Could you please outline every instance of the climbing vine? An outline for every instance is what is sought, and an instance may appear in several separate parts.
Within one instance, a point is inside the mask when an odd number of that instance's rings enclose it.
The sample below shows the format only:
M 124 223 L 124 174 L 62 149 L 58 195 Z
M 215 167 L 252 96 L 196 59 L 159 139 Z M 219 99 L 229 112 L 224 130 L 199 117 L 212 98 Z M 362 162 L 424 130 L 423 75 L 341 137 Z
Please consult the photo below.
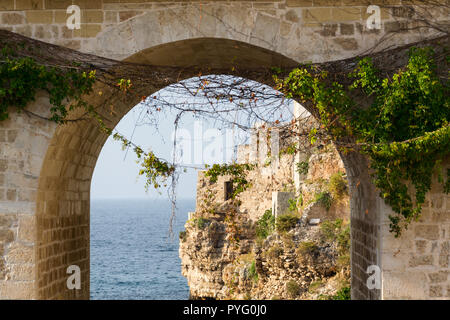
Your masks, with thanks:
M 33 59 L 28 57 L 20 58 L 15 57 L 14 52 L 11 48 L 4 46 L 1 51 L 0 58 L 2 61 L 0 65 L 0 121 L 8 118 L 8 109 L 12 107 L 21 112 L 29 102 L 34 101 L 37 90 L 43 90 L 48 93 L 50 102 L 52 104 L 50 120 L 59 123 L 65 123 L 68 112 L 76 108 L 83 107 L 87 110 L 89 109 L 88 103 L 82 99 L 83 95 L 88 94 L 92 91 L 92 87 L 96 79 L 96 71 L 87 72 L 79 71 L 76 67 L 63 69 L 55 67 L 49 67 L 37 64 Z M 66 101 L 72 101 L 71 105 L 66 105 Z
M 352 137 L 356 143 L 352 146 L 340 145 L 342 152 L 357 150 L 367 155 L 369 159 L 374 183 L 380 191 L 380 195 L 396 214 L 389 217 L 391 231 L 398 237 L 411 221 L 418 218 L 427 193 L 431 188 L 432 176 L 435 171 L 439 172 L 439 181 L 444 184 L 444 192 L 449 193 L 449 171 L 445 183 L 440 173 L 440 164 L 444 156 L 448 154 L 450 149 L 450 115 L 448 75 L 443 79 L 438 76 L 434 51 L 430 48 L 412 48 L 409 53 L 409 61 L 405 67 L 389 77 L 382 77 L 380 72 L 369 57 L 361 59 L 354 71 L 347 75 L 352 80 L 349 88 L 337 81 L 332 81 L 328 73 L 313 66 L 294 69 L 285 79 L 276 79 L 279 88 L 290 98 L 297 98 L 303 102 L 312 102 L 317 109 L 322 127 L 337 141 L 345 137 Z M 367 108 L 359 106 L 352 95 L 358 88 L 365 96 L 363 100 L 372 102 Z
M 88 72 L 79 70 L 74 62 L 73 68 L 50 67 L 38 64 L 34 59 L 28 57 L 22 58 L 16 57 L 14 50 L 6 46 L 1 49 L 0 78 L 0 121 L 8 119 L 9 113 L 9 108 L 14 108 L 19 112 L 24 111 L 28 103 L 34 101 L 37 91 L 42 90 L 48 93 L 51 105 L 49 121 L 61 124 L 68 122 L 67 117 L 69 112 L 78 108 L 84 108 L 86 112 L 91 118 L 96 119 L 100 130 L 108 135 L 112 135 L 113 139 L 121 142 L 124 149 L 131 147 L 137 157 L 141 167 L 139 175 L 146 177 L 145 189 L 152 186 L 156 189 L 164 185 L 166 180 L 174 173 L 176 167 L 159 158 L 151 151 L 146 152 L 140 147 L 134 144 L 123 136 L 105 125 L 102 117 L 94 110 L 93 106 L 84 100 L 83 96 L 92 93 L 94 84 L 97 79 L 95 70 Z M 124 93 L 128 92 L 132 86 L 131 79 L 119 79 L 116 85 L 120 91 Z

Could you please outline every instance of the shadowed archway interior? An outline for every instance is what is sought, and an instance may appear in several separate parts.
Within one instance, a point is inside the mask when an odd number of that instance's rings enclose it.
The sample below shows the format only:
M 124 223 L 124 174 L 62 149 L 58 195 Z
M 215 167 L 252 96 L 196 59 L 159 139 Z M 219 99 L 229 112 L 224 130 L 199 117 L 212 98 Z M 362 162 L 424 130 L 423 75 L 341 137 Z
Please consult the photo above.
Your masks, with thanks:
M 44 159 L 39 181 L 36 218 L 37 226 L 36 257 L 37 299 L 89 299 L 89 257 L 90 185 L 96 161 L 108 136 L 99 131 L 97 123 L 91 120 L 84 120 L 57 126 Z M 283 67 L 294 67 L 295 62 L 277 53 L 251 45 L 231 40 L 203 38 L 175 42 L 151 48 L 130 56 L 126 61 L 135 63 L 184 68 L 201 67 L 204 73 L 217 74 L 219 69 L 221 73 L 241 68 L 244 74 L 249 70 L 264 67 L 268 69 L 274 66 Z M 88 100 L 106 120 L 108 126 L 114 128 L 124 115 L 128 113 L 139 101 L 132 101 L 121 97 L 116 93 L 111 93 L 108 97 L 108 88 L 98 84 Z M 66 284 L 67 275 L 66 270 L 68 265 L 77 265 L 81 268 L 82 290 L 68 290 Z M 150 95 L 161 88 L 149 82 L 146 94 Z M 182 78 L 174 78 L 163 84 L 168 85 L 196 73 L 184 73 Z M 114 112 L 110 112 L 109 105 L 105 103 L 105 99 L 114 102 Z M 104 92 L 101 96 L 96 93 L 100 91 Z

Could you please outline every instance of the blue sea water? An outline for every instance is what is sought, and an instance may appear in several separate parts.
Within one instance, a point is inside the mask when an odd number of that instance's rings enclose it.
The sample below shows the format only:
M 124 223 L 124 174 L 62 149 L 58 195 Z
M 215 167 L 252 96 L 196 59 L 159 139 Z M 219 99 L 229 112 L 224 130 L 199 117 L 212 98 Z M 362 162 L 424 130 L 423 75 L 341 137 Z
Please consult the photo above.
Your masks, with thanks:
M 127 299 L 138 300 L 145 299 L 180 300 L 189 298 L 189 290 L 186 279 L 181 275 L 181 261 L 178 254 L 179 245 L 178 238 L 179 231 L 183 230 L 188 212 L 195 210 L 195 200 L 178 200 L 176 218 L 173 228 L 173 239 L 169 235 L 169 220 L 171 213 L 171 203 L 167 200 L 140 199 L 112 200 L 91 200 L 91 249 L 90 253 L 91 259 L 91 299 L 95 300 L 112 299 Z

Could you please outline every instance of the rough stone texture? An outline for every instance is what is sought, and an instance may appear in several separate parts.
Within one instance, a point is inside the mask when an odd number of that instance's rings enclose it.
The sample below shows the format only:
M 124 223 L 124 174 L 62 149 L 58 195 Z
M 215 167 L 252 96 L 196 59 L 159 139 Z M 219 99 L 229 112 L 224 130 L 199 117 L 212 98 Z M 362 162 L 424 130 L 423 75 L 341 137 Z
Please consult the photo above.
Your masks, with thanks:
M 183 1 L 169 2 L 137 0 L 118 1 L 98 0 L 93 1 L 19 0 L 3 0 L 0 6 L 0 28 L 12 29 L 21 34 L 26 26 L 30 28 L 33 37 L 72 48 L 74 41 L 78 43 L 80 51 L 118 59 L 123 59 L 148 48 L 165 43 L 195 38 L 207 37 L 231 39 L 245 42 L 278 52 L 294 60 L 320 62 L 351 57 L 368 49 L 376 43 L 382 35 L 378 30 L 366 30 L 365 21 L 369 16 L 366 12 L 367 6 L 374 3 L 366 1 L 312 1 L 294 0 L 261 2 L 248 0 L 228 2 L 219 0 L 201 4 L 195 1 Z M 407 10 L 399 5 L 401 1 L 377 2 L 381 7 L 381 15 L 384 32 L 398 31 L 405 27 L 417 26 Z M 47 26 L 62 30 L 70 15 L 66 13 L 66 8 L 73 3 L 81 7 L 81 29 L 64 36 L 72 41 L 62 42 L 60 34 L 49 35 L 35 29 Z M 390 39 L 385 39 L 378 49 L 385 48 L 393 44 L 417 41 L 423 38 L 424 28 L 416 28 L 399 37 L 395 36 Z M 437 9 L 433 17 L 446 21 L 449 13 Z M 354 36 L 354 26 L 360 28 L 360 34 L 350 39 L 335 38 L 341 35 Z M 339 25 L 340 32 L 336 32 Z
M 155 1 L 136 0 L 56 1 L 1 0 L 0 5 L 0 29 L 10 30 L 48 42 L 107 57 L 145 63 L 172 63 L 184 66 L 193 58 L 190 53 L 185 58 L 167 53 L 177 53 L 186 40 L 198 39 L 190 44 L 197 51 L 203 51 L 197 62 L 224 61 L 235 53 L 229 46 L 226 50 L 205 50 L 203 45 L 219 39 L 228 39 L 259 46 L 267 52 L 275 52 L 297 62 L 320 62 L 352 57 L 373 47 L 380 39 L 384 39 L 377 50 L 434 37 L 436 32 L 419 27 L 409 31 L 401 30 L 406 26 L 418 26 L 415 21 L 405 22 L 405 11 L 387 8 L 382 11 L 382 30 L 367 30 L 365 23 L 367 1 L 309 1 L 305 0 L 224 2 L 215 1 L 204 4 L 183 1 L 166 3 Z M 106 138 L 90 122 L 58 126 L 21 114 L 11 114 L 10 119 L 0 123 L 0 217 L 13 217 L 0 223 L 0 298 L 89 298 L 89 195 L 90 181 L 97 157 Z M 435 188 L 420 223 L 427 227 L 409 230 L 403 239 L 392 241 L 385 218 L 388 211 L 370 181 L 366 159 L 356 154 L 342 155 L 350 188 L 352 231 L 352 296 L 356 299 L 371 299 L 404 297 L 439 298 L 445 294 L 445 284 L 430 286 L 428 274 L 448 270 L 449 262 L 448 243 L 450 231 L 448 215 L 450 199 Z M 382 290 L 368 290 L 366 286 L 366 267 L 373 264 L 381 266 L 396 266 L 384 272 Z M 65 270 L 69 264 L 78 264 L 82 269 L 82 291 L 70 293 L 64 286 L 66 278 Z M 80 5 L 84 22 L 81 30 L 67 30 L 65 9 L 72 3 Z M 249 49 L 243 63 L 253 62 L 273 64 L 272 55 Z M 112 126 L 139 101 L 128 101 L 116 108 L 117 114 L 112 121 Z M 44 96 L 28 107 L 44 115 L 49 106 Z M 448 20 L 448 11 L 442 10 L 433 15 L 437 20 Z M 438 237 L 429 234 L 426 228 L 433 225 L 439 228 Z M 400 246 L 403 254 L 395 255 L 395 246 Z M 383 36 L 393 31 L 403 31 L 388 37 Z M 400 1 L 392 0 L 389 5 L 401 5 Z M 424 290 L 412 290 L 419 283 Z M 31 278 L 29 266 L 35 269 Z M 357 31 L 352 35 L 352 24 Z M 99 101 L 92 101 L 94 105 L 100 105 Z M 151 55 L 156 47 L 158 54 Z M 422 258 L 431 255 L 431 260 Z M 236 52 L 243 52 L 239 46 Z
M 450 252 L 450 222 L 449 218 L 450 212 L 450 196 L 442 193 L 442 188 L 434 175 L 432 191 L 428 194 L 420 220 L 414 223 L 403 233 L 399 239 L 395 239 L 389 232 L 389 222 L 387 218 L 391 210 L 383 203 L 379 204 L 385 214 L 381 218 L 381 232 L 382 236 L 381 247 L 381 258 L 383 269 L 383 278 L 382 299 L 448 299 L 444 290 L 450 283 L 448 276 L 450 272 L 449 262 Z M 444 160 L 443 173 L 450 167 L 450 157 Z M 407 278 L 415 278 L 414 282 L 407 281 Z
M 227 176 L 219 177 L 218 183 L 209 183 L 203 172 L 199 172 L 197 188 L 197 202 L 196 211 L 190 214 L 190 218 L 186 224 L 186 233 L 180 240 L 180 256 L 182 263 L 182 273 L 187 278 L 192 298 L 236 299 L 316 299 L 321 295 L 334 295 L 349 279 L 349 266 L 338 271 L 336 243 L 324 243 L 320 239 L 320 226 L 309 226 L 310 219 L 318 218 L 322 221 L 340 218 L 348 222 L 350 216 L 348 194 L 327 210 L 319 203 L 314 201 L 310 194 L 324 188 L 324 184 L 334 173 L 345 170 L 334 147 L 311 147 L 309 140 L 305 139 L 300 147 L 302 155 L 284 154 L 279 161 L 280 166 L 265 166 L 265 162 L 253 155 L 261 154 L 265 140 L 254 143 L 262 134 L 262 130 L 257 130 L 252 137 L 253 145 L 258 147 L 252 151 L 249 146 L 239 146 L 237 155 L 238 161 L 258 163 L 258 167 L 246 175 L 252 186 L 238 195 L 237 204 L 230 200 L 224 201 L 225 183 L 231 178 Z M 260 245 L 255 237 L 255 223 L 271 207 L 275 217 L 289 213 L 289 199 L 297 199 L 296 190 L 301 192 L 310 205 L 299 205 L 298 217 L 302 216 L 301 222 L 287 234 L 272 234 Z M 300 180 L 300 186 L 294 186 L 295 159 L 308 158 L 308 171 Z M 229 239 L 234 239 L 227 217 L 233 217 L 238 229 L 239 246 Z M 317 248 L 314 253 L 302 252 L 300 248 L 303 242 L 317 242 Z M 292 296 L 286 288 L 288 281 L 295 281 L 299 287 L 298 294 Z M 255 263 L 260 280 L 255 282 L 248 273 L 251 263 Z M 200 228 L 197 222 L 201 218 L 206 219 L 207 225 Z M 283 146 L 293 139 L 279 143 Z M 273 211 L 275 202 L 278 212 Z

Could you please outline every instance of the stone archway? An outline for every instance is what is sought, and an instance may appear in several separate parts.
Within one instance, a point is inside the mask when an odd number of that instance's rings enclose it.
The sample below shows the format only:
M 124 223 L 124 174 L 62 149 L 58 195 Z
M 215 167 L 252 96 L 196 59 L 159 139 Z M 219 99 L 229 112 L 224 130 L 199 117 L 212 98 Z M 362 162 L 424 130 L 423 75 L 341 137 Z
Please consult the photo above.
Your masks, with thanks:
M 176 64 L 180 67 L 221 62 L 219 68 L 230 66 L 230 52 L 247 63 L 270 67 L 276 62 L 321 62 L 351 57 L 371 47 L 380 36 L 364 30 L 362 5 L 356 11 L 328 6 L 312 8 L 295 5 L 290 1 L 279 8 L 278 2 L 259 7 L 243 3 L 206 5 L 200 10 L 198 5 L 159 7 L 148 9 L 136 9 L 137 14 L 120 21 L 121 4 L 113 4 L 105 0 L 97 7 L 88 9 L 94 11 L 105 11 L 101 23 L 87 23 L 87 27 L 64 38 L 64 19 L 57 23 L 58 36 L 47 36 L 47 26 L 42 25 L 45 19 L 56 21 L 63 8 L 59 7 L 33 10 L 8 8 L 2 14 L 2 27 L 94 54 L 141 63 Z M 106 136 L 99 133 L 93 121 L 86 121 L 60 126 L 21 114 L 14 114 L 0 125 L 0 276 L 0 298 L 47 299 L 68 298 L 89 298 L 89 191 L 93 169 Z M 386 218 L 389 211 L 370 182 L 366 160 L 357 154 L 342 155 L 350 182 L 352 237 L 352 297 L 356 299 L 421 298 L 448 297 L 449 293 L 450 199 L 434 186 L 422 218 L 399 241 L 389 234 Z M 65 286 L 67 267 L 73 264 L 80 266 L 82 273 L 82 290 L 70 292 Z M 381 289 L 369 290 L 366 285 L 368 265 L 378 265 L 383 272 Z M 393 38 L 383 44 L 407 43 L 424 38 L 420 32 L 412 31 Z M 116 106 L 116 116 L 109 117 L 112 126 L 139 101 L 129 101 Z M 39 95 L 29 109 L 44 115 L 50 106 L 46 95 Z M 343 34 L 342 24 L 353 25 L 353 35 Z M 96 95 L 90 102 L 100 105 L 102 99 Z M 106 22 L 108 14 L 116 17 L 115 21 Z M 208 54 L 213 47 L 214 55 Z M 192 57 L 193 47 L 197 53 Z M 346 31 L 352 28 L 344 25 Z

